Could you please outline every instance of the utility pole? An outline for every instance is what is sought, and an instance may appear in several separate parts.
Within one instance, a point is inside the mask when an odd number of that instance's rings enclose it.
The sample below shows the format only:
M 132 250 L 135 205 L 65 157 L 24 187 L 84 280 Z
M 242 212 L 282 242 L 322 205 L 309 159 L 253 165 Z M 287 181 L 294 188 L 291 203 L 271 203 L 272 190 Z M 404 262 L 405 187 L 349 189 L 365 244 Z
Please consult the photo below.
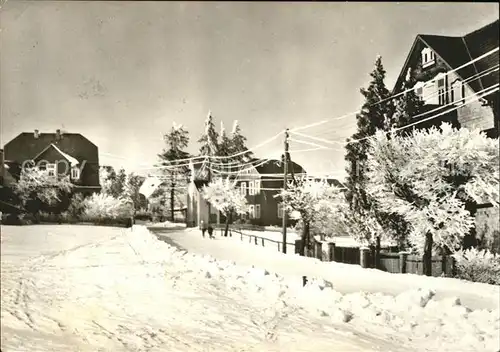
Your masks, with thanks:
M 171 220 L 173 224 L 175 221 L 175 208 L 174 210 L 175 204 L 175 185 L 176 187 L 175 181 L 176 175 L 175 170 L 172 170 L 171 175 L 172 176 L 171 183 L 171 195 L 170 200 L 171 216 Z
M 289 131 L 287 127 L 285 134 L 284 147 L 284 181 L 283 188 L 286 192 L 287 188 L 287 182 L 288 164 L 288 160 L 289 140 L 288 142 L 289 136 Z M 287 214 L 285 204 L 284 200 L 282 206 L 283 212 L 282 216 L 283 222 L 283 243 L 282 245 L 283 249 L 283 253 L 286 254 L 287 252 Z
M 211 181 L 211 168 L 210 155 L 208 155 L 208 183 L 212 182 Z M 210 202 L 206 202 L 208 203 L 208 224 L 212 223 L 211 222 L 211 204 Z M 211 153 L 209 150 L 209 154 Z

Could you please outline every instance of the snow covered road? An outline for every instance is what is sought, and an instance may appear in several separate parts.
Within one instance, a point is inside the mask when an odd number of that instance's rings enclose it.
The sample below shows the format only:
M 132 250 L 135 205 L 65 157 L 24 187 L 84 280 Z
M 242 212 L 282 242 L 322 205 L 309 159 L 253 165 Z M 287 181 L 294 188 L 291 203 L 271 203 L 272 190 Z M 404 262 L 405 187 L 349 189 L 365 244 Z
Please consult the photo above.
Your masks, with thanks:
M 298 283 L 262 270 L 242 267 L 208 257 L 180 251 L 156 239 L 143 228 L 125 229 L 102 227 L 57 225 L 57 226 L 2 227 L 1 266 L 1 347 L 3 351 L 282 351 L 494 351 L 498 343 L 498 311 L 469 311 L 452 301 L 437 304 L 426 291 L 407 293 L 396 298 L 365 294 L 341 295 L 320 281 L 302 289 Z

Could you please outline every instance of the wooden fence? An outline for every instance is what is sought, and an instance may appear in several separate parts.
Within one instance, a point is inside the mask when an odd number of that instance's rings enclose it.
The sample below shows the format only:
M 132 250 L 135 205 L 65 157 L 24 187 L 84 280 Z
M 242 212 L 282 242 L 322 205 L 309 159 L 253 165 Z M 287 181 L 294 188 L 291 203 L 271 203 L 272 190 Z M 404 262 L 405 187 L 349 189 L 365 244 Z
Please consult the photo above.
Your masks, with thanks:
M 411 255 L 405 252 L 399 253 L 396 247 L 391 247 L 381 248 L 380 252 L 376 253 L 375 249 L 352 247 L 339 247 L 332 243 L 327 243 L 328 249 L 325 251 L 321 242 L 315 242 L 313 250 L 306 253 L 307 256 L 316 258 L 323 261 L 332 261 L 347 264 L 351 264 L 360 265 L 365 268 L 373 268 L 392 273 L 405 273 L 423 275 L 423 259 L 421 256 Z M 432 256 L 432 276 L 440 276 L 455 277 L 455 263 L 453 257 L 449 256 Z M 297 249 L 301 244 L 298 239 L 295 244 Z
M 248 240 L 248 242 L 257 245 L 264 247 L 270 247 L 274 246 L 280 252 L 282 252 L 283 244 L 282 240 L 277 240 L 271 239 L 264 237 L 251 234 L 243 233 L 243 229 L 231 227 L 230 226 L 228 236 L 233 237 L 232 235 L 239 236 L 241 241 Z M 225 227 L 217 227 L 220 231 L 220 235 L 222 236 L 224 235 Z M 295 243 L 287 242 L 287 250 L 289 246 L 295 246 Z
M 392 273 L 403 273 L 423 275 L 423 257 L 414 255 L 403 252 L 399 253 L 396 246 L 388 247 L 382 247 L 378 254 L 374 248 L 347 247 L 337 246 L 333 242 L 326 243 L 326 250 L 323 243 L 315 241 L 313 247 L 306 250 L 305 256 L 316 258 L 322 261 L 330 262 L 332 261 L 345 264 L 360 265 L 365 268 L 373 268 Z M 241 241 L 248 240 L 249 243 L 266 247 L 270 247 L 274 246 L 279 252 L 282 252 L 282 241 L 245 233 L 240 229 L 229 227 L 229 236 L 239 236 Z M 449 256 L 434 256 L 432 259 L 432 276 L 440 276 L 455 277 L 455 263 L 453 257 Z M 295 249 L 286 253 L 299 253 L 301 240 L 296 240 L 294 244 L 287 242 L 287 246 L 293 247 Z M 221 226 L 220 230 L 221 236 L 224 234 L 225 228 Z

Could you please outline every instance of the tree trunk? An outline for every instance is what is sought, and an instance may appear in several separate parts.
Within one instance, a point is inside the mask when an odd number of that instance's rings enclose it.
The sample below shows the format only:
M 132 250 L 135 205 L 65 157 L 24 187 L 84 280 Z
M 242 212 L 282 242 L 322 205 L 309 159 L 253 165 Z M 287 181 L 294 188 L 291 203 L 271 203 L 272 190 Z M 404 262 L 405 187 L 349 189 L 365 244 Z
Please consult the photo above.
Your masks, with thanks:
M 423 274 L 427 276 L 432 276 L 432 258 L 433 238 L 432 233 L 428 232 L 426 235 L 424 247 L 423 262 Z
M 232 211 L 230 211 L 226 216 L 226 221 L 225 228 L 224 237 L 226 237 L 228 236 L 229 226 L 232 216 Z
M 379 268 L 380 264 L 380 259 L 381 243 L 380 236 L 377 236 L 376 238 L 375 255 L 375 259 L 374 257 L 375 263 L 374 268 L 377 269 Z
M 309 228 L 310 226 L 308 222 L 304 222 L 304 225 L 302 231 L 301 240 L 301 244 L 299 254 L 300 256 L 304 256 L 305 254 L 306 245 L 309 239 Z
M 174 206 L 174 202 L 175 190 L 174 192 L 175 183 L 172 182 L 172 185 L 170 195 L 171 219 L 172 222 L 175 222 Z

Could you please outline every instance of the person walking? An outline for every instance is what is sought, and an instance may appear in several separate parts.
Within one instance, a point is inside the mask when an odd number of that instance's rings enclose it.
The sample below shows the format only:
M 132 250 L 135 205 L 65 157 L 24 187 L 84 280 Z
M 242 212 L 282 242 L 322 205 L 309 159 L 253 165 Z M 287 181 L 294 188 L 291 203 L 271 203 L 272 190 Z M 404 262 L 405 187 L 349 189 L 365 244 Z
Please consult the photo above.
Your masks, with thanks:
M 201 220 L 200 225 L 200 230 L 201 228 L 203 239 L 205 236 L 205 234 L 207 230 L 207 227 L 204 221 L 205 220 Z
M 214 239 L 213 233 L 214 229 L 213 228 L 209 223 L 208 227 L 208 231 L 209 237 L 210 239 Z

